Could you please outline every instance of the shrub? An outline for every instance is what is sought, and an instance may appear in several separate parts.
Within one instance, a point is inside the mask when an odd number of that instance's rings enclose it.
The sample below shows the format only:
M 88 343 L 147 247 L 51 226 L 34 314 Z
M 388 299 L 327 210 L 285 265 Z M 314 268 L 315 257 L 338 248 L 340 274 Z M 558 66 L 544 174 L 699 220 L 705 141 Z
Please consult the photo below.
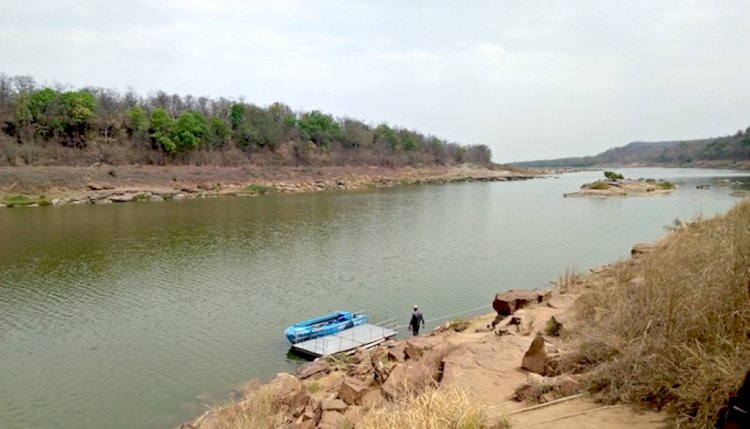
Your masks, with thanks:
M 592 189 L 599 190 L 605 190 L 609 189 L 609 185 L 607 182 L 599 180 L 591 184 L 590 188 Z
M 675 188 L 674 184 L 668 181 L 660 181 L 659 184 L 660 188 L 664 190 L 670 190 Z
M 611 171 L 606 171 L 605 170 L 604 175 L 608 180 L 622 180 L 625 178 L 622 174 Z
M 8 207 L 21 207 L 33 205 L 35 204 L 41 206 L 47 206 L 51 204 L 49 200 L 43 194 L 38 197 L 33 197 L 21 194 L 13 194 L 11 195 L 7 195 L 3 197 L 2 202 Z

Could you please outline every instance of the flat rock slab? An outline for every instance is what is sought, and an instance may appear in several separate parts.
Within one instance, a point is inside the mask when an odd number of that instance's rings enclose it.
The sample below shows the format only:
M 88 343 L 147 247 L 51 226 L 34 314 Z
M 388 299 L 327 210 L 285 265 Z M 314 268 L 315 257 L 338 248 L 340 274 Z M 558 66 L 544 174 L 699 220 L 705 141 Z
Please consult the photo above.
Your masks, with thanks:
M 455 351 L 444 358 L 443 378 L 440 385 L 465 389 L 475 395 L 478 400 L 487 404 L 496 404 L 501 401 L 509 400 L 517 386 L 525 381 L 527 377 L 526 372 L 520 369 L 522 359 L 533 338 L 516 336 L 508 336 L 481 343 L 464 343 Z

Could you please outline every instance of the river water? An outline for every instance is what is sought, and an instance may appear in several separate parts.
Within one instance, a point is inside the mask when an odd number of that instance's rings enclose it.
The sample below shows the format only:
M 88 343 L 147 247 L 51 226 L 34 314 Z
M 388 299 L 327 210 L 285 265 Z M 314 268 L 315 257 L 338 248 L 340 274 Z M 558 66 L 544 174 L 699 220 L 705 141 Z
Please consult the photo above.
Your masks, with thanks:
M 657 239 L 676 218 L 683 220 L 725 212 L 737 202 L 729 188 L 717 186 L 720 178 L 750 182 L 746 173 L 722 170 L 622 169 L 626 177 L 668 178 L 680 187 L 672 196 L 618 199 L 562 198 L 562 194 L 600 176 L 602 172 L 584 172 L 522 182 L 436 185 L 375 190 L 97 206 L 71 206 L 0 210 L 0 428 L 171 428 L 219 401 L 234 384 L 253 378 L 269 378 L 276 372 L 293 370 L 300 362 L 289 353 L 283 329 L 291 323 L 338 309 L 367 310 L 374 321 L 396 317 L 398 323 L 406 324 L 412 305 L 419 303 L 431 328 L 444 320 L 443 316 L 470 309 L 463 317 L 487 312 L 494 293 L 508 289 L 545 287 L 567 269 L 586 271 L 589 267 L 626 257 L 633 243 Z M 708 190 L 695 189 L 697 184 L 711 184 Z

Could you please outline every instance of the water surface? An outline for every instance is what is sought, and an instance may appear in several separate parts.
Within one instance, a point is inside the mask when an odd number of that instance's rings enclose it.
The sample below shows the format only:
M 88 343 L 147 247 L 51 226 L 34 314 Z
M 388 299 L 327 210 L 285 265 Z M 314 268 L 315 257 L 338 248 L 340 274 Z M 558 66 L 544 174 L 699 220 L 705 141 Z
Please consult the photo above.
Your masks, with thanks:
M 488 311 L 493 294 L 507 289 L 545 287 L 567 269 L 583 270 L 627 256 L 632 243 L 655 240 L 675 218 L 685 220 L 724 212 L 736 203 L 728 188 L 718 186 L 718 179 L 748 180 L 742 173 L 725 170 L 621 170 L 628 177 L 663 177 L 678 183 L 679 189 L 673 196 L 618 199 L 562 198 L 562 194 L 601 176 L 601 172 L 574 173 L 557 178 L 505 183 L 472 183 L 254 198 L 230 198 L 100 206 L 72 206 L 0 210 L 0 428 L 153 428 L 173 426 L 201 412 L 238 382 L 294 369 L 299 362 L 289 357 L 283 328 L 297 321 L 337 309 L 368 310 L 374 321 L 395 317 L 406 325 L 412 304 L 419 304 L 428 320 L 473 308 L 466 316 Z M 696 184 L 712 184 L 709 190 L 696 190 Z

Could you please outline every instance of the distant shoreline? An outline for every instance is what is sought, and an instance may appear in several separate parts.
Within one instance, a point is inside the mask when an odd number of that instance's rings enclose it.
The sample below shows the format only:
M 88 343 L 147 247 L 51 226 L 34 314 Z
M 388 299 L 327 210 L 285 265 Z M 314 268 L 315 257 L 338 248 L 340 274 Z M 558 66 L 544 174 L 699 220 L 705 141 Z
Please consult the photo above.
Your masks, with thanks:
M 295 167 L 261 166 L 226 167 L 206 166 L 151 166 L 133 165 L 126 166 L 98 165 L 87 167 L 26 166 L 22 167 L 0 167 L 0 207 L 29 207 L 53 205 L 102 204 L 129 202 L 174 200 L 228 196 L 254 196 L 274 194 L 391 187 L 395 186 L 480 181 L 506 181 L 525 180 L 542 176 L 536 172 L 493 165 L 465 165 L 386 168 L 378 166 Z

